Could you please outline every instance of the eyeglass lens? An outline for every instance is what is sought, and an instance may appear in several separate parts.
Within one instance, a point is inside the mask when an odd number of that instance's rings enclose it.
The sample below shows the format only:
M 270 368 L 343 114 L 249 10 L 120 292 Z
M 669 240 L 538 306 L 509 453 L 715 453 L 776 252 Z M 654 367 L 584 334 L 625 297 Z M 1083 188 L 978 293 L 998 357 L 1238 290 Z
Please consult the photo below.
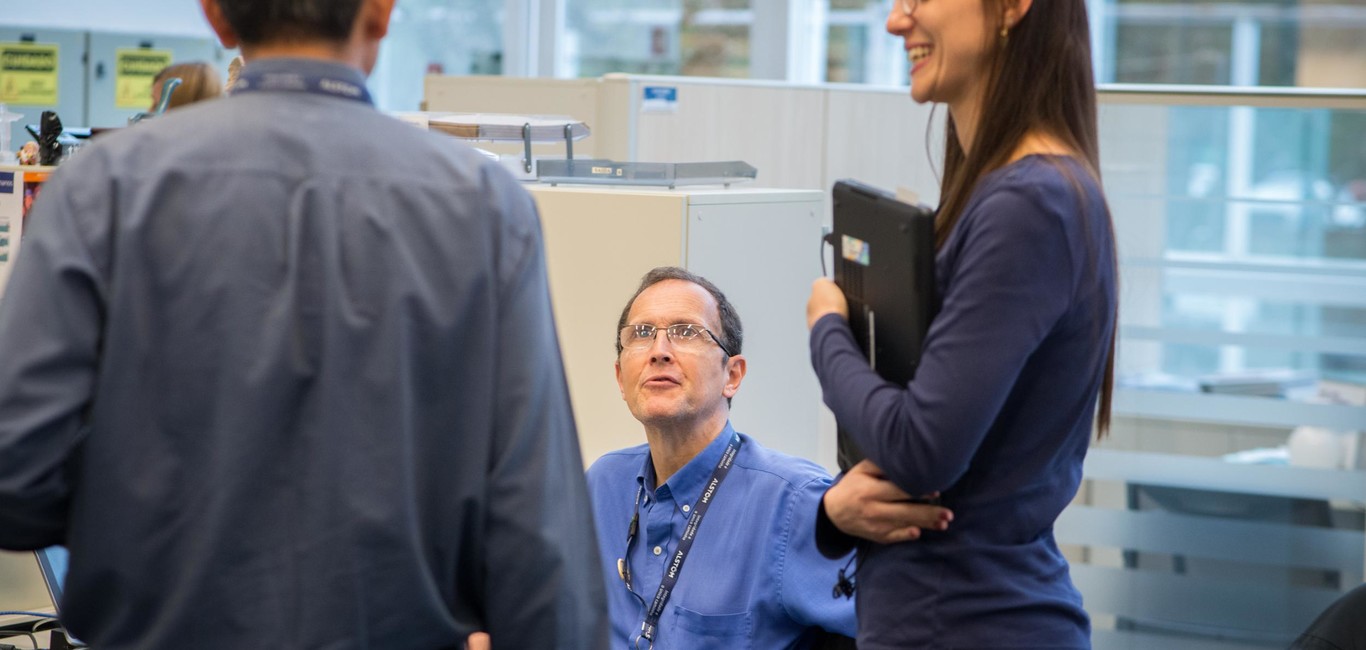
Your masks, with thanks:
M 664 331 L 672 343 L 685 345 L 700 342 L 703 329 L 696 325 L 690 324 L 677 324 L 662 328 L 658 328 L 652 325 L 641 324 L 624 327 L 621 333 L 621 341 L 624 347 L 647 347 L 652 344 L 659 331 Z

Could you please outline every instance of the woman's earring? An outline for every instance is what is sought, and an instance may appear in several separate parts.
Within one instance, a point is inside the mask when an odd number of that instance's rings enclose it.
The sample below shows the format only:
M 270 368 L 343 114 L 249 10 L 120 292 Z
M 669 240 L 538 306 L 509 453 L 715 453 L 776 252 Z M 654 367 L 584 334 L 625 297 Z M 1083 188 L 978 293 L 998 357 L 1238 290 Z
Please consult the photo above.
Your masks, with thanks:
M 1003 25 L 1000 32 L 1000 36 L 1002 40 L 1006 40 L 1008 37 L 1008 31 L 1009 27 L 1004 25 Z

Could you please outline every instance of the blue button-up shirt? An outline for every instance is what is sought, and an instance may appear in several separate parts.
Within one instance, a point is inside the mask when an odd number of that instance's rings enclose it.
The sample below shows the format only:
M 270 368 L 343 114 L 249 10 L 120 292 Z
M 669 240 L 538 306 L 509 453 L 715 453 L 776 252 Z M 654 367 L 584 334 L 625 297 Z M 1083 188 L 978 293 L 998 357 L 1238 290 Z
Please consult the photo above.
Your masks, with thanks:
M 852 637 L 856 628 L 853 602 L 832 597 L 832 588 L 848 558 L 829 560 L 820 555 L 814 544 L 814 526 L 820 498 L 832 482 L 827 473 L 813 462 L 773 452 L 741 433 L 743 444 L 734 465 L 706 514 L 656 631 L 656 650 L 808 648 L 819 628 Z M 712 443 L 658 488 L 648 445 L 607 453 L 587 471 L 603 569 L 607 581 L 612 649 L 629 648 L 639 635 L 646 613 L 696 503 L 734 431 L 729 422 Z M 639 493 L 639 530 L 629 558 L 634 593 L 628 591 L 616 568 L 626 549 L 628 528 Z

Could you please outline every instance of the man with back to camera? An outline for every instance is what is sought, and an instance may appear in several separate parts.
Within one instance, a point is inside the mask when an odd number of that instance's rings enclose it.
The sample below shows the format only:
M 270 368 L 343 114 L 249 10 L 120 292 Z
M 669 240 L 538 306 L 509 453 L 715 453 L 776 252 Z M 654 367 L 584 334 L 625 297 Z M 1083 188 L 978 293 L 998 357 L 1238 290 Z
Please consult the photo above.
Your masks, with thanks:
M 0 312 L 0 545 L 13 550 L 67 544 L 72 554 L 61 614 L 70 631 L 98 648 L 459 648 L 474 630 L 488 630 L 495 648 L 602 648 L 604 597 L 578 446 L 550 309 L 539 225 L 532 201 L 512 177 L 465 146 L 384 116 L 371 105 L 365 86 L 395 0 L 202 0 L 207 18 L 228 48 L 239 44 L 250 62 L 230 98 L 194 105 L 105 137 L 57 171 L 39 203 Z
M 848 559 L 828 560 L 816 550 L 814 534 L 818 506 L 831 478 L 816 464 L 769 450 L 731 428 L 728 406 L 745 376 L 747 360 L 740 354 L 743 334 L 737 310 L 711 282 L 681 268 L 660 267 L 647 273 L 618 322 L 616 378 L 627 406 L 644 427 L 648 444 L 605 454 L 587 472 L 604 575 L 607 580 L 612 649 L 643 647 L 684 650 L 812 647 L 824 632 L 853 637 L 856 626 L 852 600 L 832 597 L 832 586 Z M 922 526 L 939 526 L 942 508 L 905 504 L 898 515 L 911 516 Z

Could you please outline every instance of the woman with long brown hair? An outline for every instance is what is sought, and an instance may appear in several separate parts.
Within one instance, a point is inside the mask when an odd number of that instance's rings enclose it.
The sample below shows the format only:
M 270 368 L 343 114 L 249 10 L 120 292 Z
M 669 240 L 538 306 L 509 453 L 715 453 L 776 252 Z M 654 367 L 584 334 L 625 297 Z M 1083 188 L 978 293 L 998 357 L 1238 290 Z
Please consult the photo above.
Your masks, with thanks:
M 822 500 L 826 547 L 858 542 L 857 601 L 860 650 L 923 647 L 1089 647 L 1089 620 L 1053 535 L 1053 522 L 1077 491 L 1092 430 L 1108 430 L 1113 364 L 1117 283 L 1113 230 L 1099 175 L 1095 97 L 1085 0 L 897 0 L 887 20 L 887 31 L 903 39 L 911 67 L 913 100 L 946 104 L 949 113 L 940 206 L 936 216 L 936 282 L 942 306 L 931 326 L 914 380 L 902 386 L 884 381 L 869 368 L 847 324 L 847 305 L 839 288 L 827 280 L 816 281 L 808 306 L 812 357 L 827 403 L 868 459 L 845 474 Z M 953 518 L 925 530 L 913 526 L 912 495 L 936 495 Z
M 151 93 L 152 109 L 155 110 L 161 99 L 163 85 L 167 79 L 177 78 L 182 81 L 172 92 L 167 108 L 169 110 L 193 103 L 222 96 L 225 87 L 217 69 L 212 64 L 202 61 L 189 61 L 166 66 L 154 77 Z

